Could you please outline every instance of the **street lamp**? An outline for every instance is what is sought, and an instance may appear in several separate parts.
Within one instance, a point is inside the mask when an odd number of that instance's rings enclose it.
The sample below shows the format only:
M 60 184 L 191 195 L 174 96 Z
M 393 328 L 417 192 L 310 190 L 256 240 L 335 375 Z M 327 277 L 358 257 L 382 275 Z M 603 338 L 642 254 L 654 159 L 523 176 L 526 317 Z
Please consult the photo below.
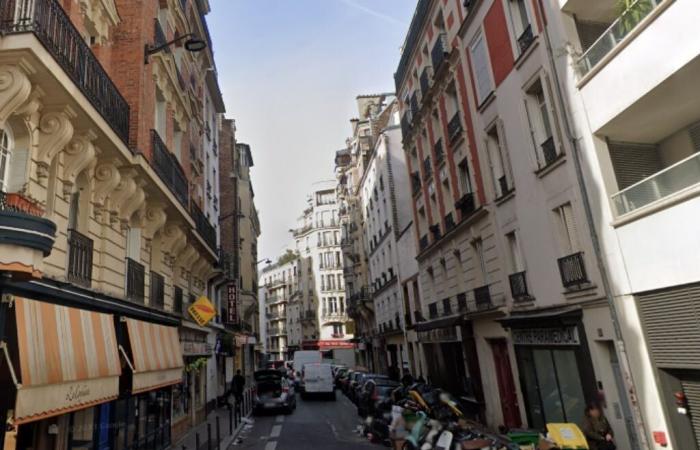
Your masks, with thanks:
M 153 54 L 160 52 L 169 47 L 173 44 L 187 38 L 184 44 L 185 49 L 190 52 L 198 52 L 203 50 L 207 47 L 207 43 L 204 40 L 197 38 L 192 32 L 184 35 L 177 37 L 170 41 L 156 47 L 152 47 L 147 43 L 145 47 L 145 64 L 148 64 L 148 57 Z
M 256 265 L 258 265 L 262 263 L 269 264 L 271 264 L 271 259 L 267 258 L 265 258 L 261 260 L 256 262 Z

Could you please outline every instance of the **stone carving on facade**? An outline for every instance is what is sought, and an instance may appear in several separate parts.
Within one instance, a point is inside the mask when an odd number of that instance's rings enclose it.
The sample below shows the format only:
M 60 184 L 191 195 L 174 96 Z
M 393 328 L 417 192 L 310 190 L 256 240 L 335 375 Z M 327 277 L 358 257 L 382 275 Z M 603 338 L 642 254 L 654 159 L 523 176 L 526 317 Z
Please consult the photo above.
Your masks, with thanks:
M 123 206 L 127 201 L 136 191 L 137 185 L 135 179 L 137 172 L 131 168 L 119 168 L 120 180 L 116 187 L 108 196 L 107 200 L 108 202 L 107 207 L 111 215 L 111 221 L 114 224 L 120 220 L 120 212 Z
M 146 195 L 143 189 L 144 181 L 133 179 L 136 186 L 132 195 L 128 197 L 124 203 L 123 203 L 119 212 L 119 218 L 122 224 L 122 228 L 125 228 L 129 223 L 132 217 L 137 211 L 143 207 L 146 199 Z
M 157 232 L 161 230 L 167 221 L 167 215 L 165 212 L 165 205 L 159 202 L 150 202 L 150 201 L 145 204 L 143 219 L 143 236 L 147 239 L 153 239 Z
M 80 134 L 72 136 L 74 137 L 64 149 L 63 170 L 63 180 L 64 197 L 70 194 L 78 176 L 82 171 L 87 169 L 93 172 L 96 164 L 98 151 L 92 142 L 98 137 L 92 130 L 88 130 Z M 92 182 L 92 173 L 87 177 Z
M 39 120 L 38 135 L 38 139 L 36 150 L 37 176 L 42 183 L 48 178 L 49 170 L 51 163 L 58 153 L 66 147 L 72 140 L 74 133 L 74 128 L 71 119 L 77 117 L 71 108 L 65 108 L 64 110 L 44 112 Z
M 110 42 L 109 38 L 112 27 L 116 26 L 120 21 L 116 6 L 114 0 L 79 0 L 80 7 L 84 20 L 85 25 L 95 39 L 98 45 L 104 45 Z
M 108 197 L 117 187 L 121 180 L 121 174 L 118 169 L 119 161 L 107 162 L 98 162 L 94 171 L 93 203 L 97 215 L 101 215 L 106 206 Z
M 14 65 L 2 65 L 0 68 L 0 127 L 3 127 L 11 115 L 15 114 L 20 107 L 29 99 L 32 89 L 31 83 L 24 69 Z

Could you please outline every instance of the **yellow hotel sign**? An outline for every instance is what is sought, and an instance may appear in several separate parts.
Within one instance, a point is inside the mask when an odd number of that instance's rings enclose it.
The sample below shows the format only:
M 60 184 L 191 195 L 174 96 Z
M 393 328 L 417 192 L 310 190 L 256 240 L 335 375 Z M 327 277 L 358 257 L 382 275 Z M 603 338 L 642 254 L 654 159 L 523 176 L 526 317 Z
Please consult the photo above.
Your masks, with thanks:
M 204 296 L 200 296 L 188 309 L 188 312 L 198 325 L 203 326 L 207 324 L 216 314 L 216 311 L 214 306 L 208 298 Z

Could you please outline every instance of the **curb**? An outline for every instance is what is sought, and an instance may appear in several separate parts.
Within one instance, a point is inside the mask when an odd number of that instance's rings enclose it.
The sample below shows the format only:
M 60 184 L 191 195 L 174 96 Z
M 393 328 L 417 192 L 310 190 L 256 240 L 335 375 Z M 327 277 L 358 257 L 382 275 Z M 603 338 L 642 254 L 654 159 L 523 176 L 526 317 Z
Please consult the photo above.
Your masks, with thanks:
M 234 431 L 232 435 L 225 439 L 221 443 L 221 450 L 227 450 L 232 447 L 234 442 L 243 429 L 245 424 L 242 420 L 238 427 Z M 246 419 L 250 418 L 251 414 L 249 411 L 249 413 L 241 417 Z

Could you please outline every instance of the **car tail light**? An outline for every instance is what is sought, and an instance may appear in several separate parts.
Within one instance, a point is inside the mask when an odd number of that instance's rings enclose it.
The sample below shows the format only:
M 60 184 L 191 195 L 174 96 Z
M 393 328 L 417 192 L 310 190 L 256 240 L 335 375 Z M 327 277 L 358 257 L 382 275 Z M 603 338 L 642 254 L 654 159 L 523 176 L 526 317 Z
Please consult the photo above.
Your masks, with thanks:
M 373 401 L 377 401 L 380 399 L 379 392 L 378 388 L 376 386 L 374 390 L 373 389 L 372 399 Z
M 282 390 L 282 392 L 287 393 L 289 392 L 289 387 L 283 387 Z

